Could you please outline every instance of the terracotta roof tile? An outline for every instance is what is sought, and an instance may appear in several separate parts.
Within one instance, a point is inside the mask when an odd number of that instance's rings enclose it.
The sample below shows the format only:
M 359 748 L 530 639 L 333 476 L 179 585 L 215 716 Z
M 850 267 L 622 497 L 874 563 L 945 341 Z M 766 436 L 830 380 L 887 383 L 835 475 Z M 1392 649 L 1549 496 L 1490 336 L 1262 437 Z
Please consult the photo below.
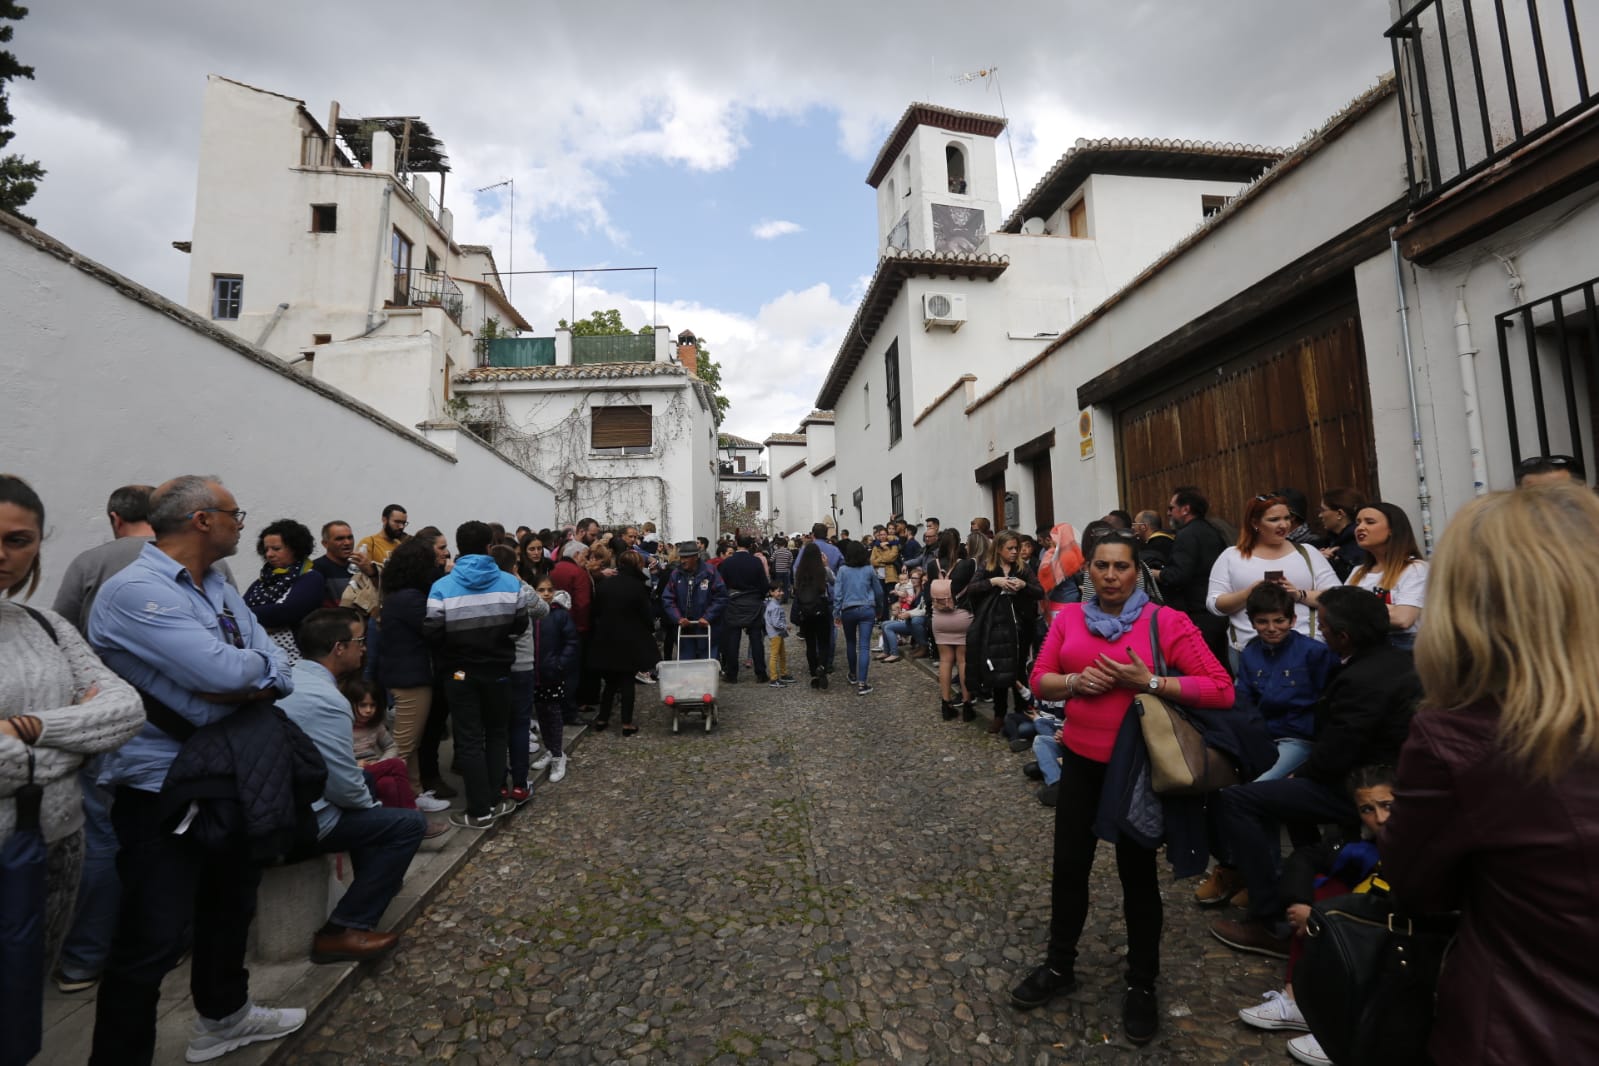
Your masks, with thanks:
M 805 444 L 807 437 L 801 433 L 772 433 L 763 441 L 767 446 L 775 443 L 782 444 Z
M 885 177 L 917 126 L 928 125 L 939 128 L 997 138 L 1008 124 L 1004 118 L 942 107 L 925 103 L 912 103 L 903 114 L 881 149 L 865 181 L 875 189 Z

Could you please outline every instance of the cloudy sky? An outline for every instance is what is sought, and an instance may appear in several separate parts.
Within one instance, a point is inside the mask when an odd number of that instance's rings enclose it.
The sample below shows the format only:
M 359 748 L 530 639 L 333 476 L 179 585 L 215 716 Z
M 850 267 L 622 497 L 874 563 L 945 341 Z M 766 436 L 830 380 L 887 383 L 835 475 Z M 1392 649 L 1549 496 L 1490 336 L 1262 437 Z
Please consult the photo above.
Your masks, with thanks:
M 13 83 L 17 150 L 50 170 L 29 210 L 44 229 L 86 254 L 177 300 L 184 296 L 188 260 L 170 245 L 190 236 L 203 83 L 212 72 L 303 99 L 318 117 L 337 99 L 344 115 L 420 114 L 444 142 L 454 166 L 446 191 L 460 241 L 492 244 L 503 269 L 514 251 L 515 268 L 658 267 L 656 320 L 707 338 L 733 404 L 725 429 L 752 438 L 794 429 L 814 397 L 876 261 L 875 207 L 864 176 L 886 133 L 913 99 L 998 114 L 998 95 L 983 82 L 955 84 L 953 75 L 997 65 L 1023 192 L 1079 136 L 1151 136 L 1290 145 L 1374 82 L 1388 65 L 1389 0 L 1039 0 L 978 3 L 815 0 L 801 5 L 735 0 L 544 2 L 281 1 L 254 4 L 183 1 L 41 0 L 18 26 L 12 49 L 37 71 L 35 82 Z M 578 284 L 578 313 L 617 306 L 634 329 L 651 318 L 650 274 L 591 274 Z M 515 301 L 542 334 L 569 311 L 570 287 L 516 278 Z M 999 145 L 1003 208 L 1015 206 L 1008 154 Z M 514 233 L 506 190 L 472 190 L 514 178 Z

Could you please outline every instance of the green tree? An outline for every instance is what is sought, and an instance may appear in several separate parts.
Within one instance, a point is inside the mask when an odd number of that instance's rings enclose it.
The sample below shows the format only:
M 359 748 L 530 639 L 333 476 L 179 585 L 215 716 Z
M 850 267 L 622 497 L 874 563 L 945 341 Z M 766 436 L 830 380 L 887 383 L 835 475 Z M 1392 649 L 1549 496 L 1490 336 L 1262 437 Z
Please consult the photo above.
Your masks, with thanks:
M 623 322 L 619 311 L 615 308 L 602 311 L 596 311 L 588 318 L 579 320 L 569 326 L 565 319 L 558 320 L 560 328 L 569 328 L 573 336 L 619 335 L 632 333 Z
M 39 163 L 27 161 L 17 154 L 0 155 L 0 210 L 10 213 L 30 224 L 35 224 L 35 219 L 25 214 L 21 210 L 35 194 L 38 182 L 46 172 Z M 13 116 L 9 109 L 9 95 L 6 89 L 7 83 L 16 78 L 33 79 L 33 67 L 21 64 L 10 50 L 0 49 L 0 151 L 15 137 L 11 129 Z M 0 21 L 18 22 L 28 14 L 28 9 L 8 0 L 0 0 Z M 0 24 L 0 45 L 10 43 L 15 27 Z
M 716 425 L 720 426 L 730 406 L 730 401 L 722 391 L 721 365 L 713 360 L 703 341 L 696 338 L 698 353 L 696 374 L 709 388 L 713 401 L 713 414 Z

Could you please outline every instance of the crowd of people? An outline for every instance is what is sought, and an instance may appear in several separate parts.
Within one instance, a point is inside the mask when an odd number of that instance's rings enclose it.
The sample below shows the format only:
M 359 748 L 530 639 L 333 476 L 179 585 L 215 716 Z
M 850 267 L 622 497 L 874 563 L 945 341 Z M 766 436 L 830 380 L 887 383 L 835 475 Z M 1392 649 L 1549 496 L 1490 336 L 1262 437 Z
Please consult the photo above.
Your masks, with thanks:
M 716 659 L 724 683 L 790 687 L 789 636 L 798 636 L 811 689 L 830 688 L 841 643 L 849 693 L 870 696 L 873 672 L 920 657 L 936 663 L 941 719 L 971 721 L 991 702 L 989 733 L 1021 755 L 1055 821 L 1049 940 L 1045 960 L 1010 992 L 1016 1009 L 1034 1009 L 1071 990 L 1098 840 L 1112 841 L 1127 925 L 1123 1032 L 1136 1045 L 1155 1037 L 1163 912 L 1155 848 L 1164 843 L 1177 876 L 1201 876 L 1193 905 L 1236 910 L 1209 927 L 1230 948 L 1286 959 L 1285 983 L 1239 1013 L 1249 1026 L 1296 1032 L 1287 1051 L 1302 1063 L 1330 1063 L 1299 1008 L 1291 979 L 1314 903 L 1339 893 L 1393 893 L 1411 907 L 1463 911 L 1457 956 L 1439 982 L 1435 1062 L 1499 1062 L 1599 1046 L 1599 994 L 1582 973 L 1599 941 L 1578 899 L 1593 893 L 1599 664 L 1593 661 L 1595 537 L 1553 537 L 1551 530 L 1599 530 L 1599 505 L 1570 457 L 1542 457 L 1517 471 L 1526 487 L 1477 500 L 1456 516 L 1432 560 L 1424 559 L 1404 509 L 1342 487 L 1324 492 L 1311 525 L 1305 495 L 1287 487 L 1255 495 L 1229 527 L 1198 487 L 1177 487 L 1164 507 L 1021 533 L 973 517 L 965 531 L 894 515 L 859 540 L 819 523 L 806 532 L 664 542 L 650 522 L 605 530 L 592 518 L 555 530 L 477 522 L 413 531 L 403 505 L 385 507 L 378 530 L 358 541 L 349 521 L 273 520 L 256 537 L 260 571 L 242 585 L 230 566 L 247 515 L 219 479 L 193 476 L 115 490 L 106 506 L 113 539 L 70 562 L 52 611 L 25 603 L 40 581 L 45 503 L 21 478 L 0 474 L 0 841 L 20 830 L 20 791 L 38 785 L 46 877 L 42 954 L 65 993 L 99 986 L 92 1063 L 151 1061 L 160 980 L 189 950 L 196 1011 L 187 1060 L 205 1061 L 300 1028 L 304 1011 L 255 1005 L 242 959 L 263 865 L 337 851 L 351 855 L 354 881 L 308 947 L 313 962 L 368 961 L 392 951 L 399 936 L 376 928 L 424 838 L 491 827 L 529 801 L 537 773 L 566 777 L 563 731 L 577 723 L 637 735 L 636 693 L 670 657 Z M 1133 700 L 1144 695 L 1178 706 L 1235 773 L 1230 784 L 1201 795 L 1155 795 Z M 448 734 L 462 795 L 441 774 L 441 745 Z

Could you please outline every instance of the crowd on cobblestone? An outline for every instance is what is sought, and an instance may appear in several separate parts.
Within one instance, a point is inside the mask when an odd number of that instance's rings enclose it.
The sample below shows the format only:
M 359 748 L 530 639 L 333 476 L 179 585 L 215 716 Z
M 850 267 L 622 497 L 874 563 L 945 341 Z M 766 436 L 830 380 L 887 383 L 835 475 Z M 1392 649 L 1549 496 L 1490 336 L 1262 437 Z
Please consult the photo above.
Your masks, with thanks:
M 1581 488 L 1581 464 L 1557 455 L 1522 464 L 1522 487 L 1468 506 L 1426 560 L 1403 509 L 1342 488 L 1324 492 L 1313 529 L 1303 493 L 1283 487 L 1252 498 L 1234 531 L 1190 485 L 1155 508 L 1020 534 L 974 517 L 965 532 L 894 515 L 858 539 L 821 522 L 796 537 L 756 531 L 670 542 L 648 522 L 605 530 L 592 518 L 555 530 L 467 521 L 449 537 L 393 503 L 359 543 L 349 521 L 323 521 L 319 542 L 297 518 L 273 520 L 256 537 L 261 573 L 240 592 L 225 561 L 237 552 L 246 513 L 216 477 L 116 489 L 106 508 L 115 539 L 69 566 L 53 612 L 19 604 L 39 583 L 45 504 L 22 479 L 0 475 L 0 768 L 0 838 L 37 839 L 38 921 L 26 957 L 67 993 L 99 986 L 92 1062 L 150 1061 L 160 979 L 190 950 L 195 1010 L 189 1062 L 300 1030 L 306 1011 L 254 1004 L 242 960 L 263 864 L 349 853 L 355 880 L 307 948 L 312 962 L 362 961 L 411 976 L 405 1002 L 422 994 L 467 901 L 496 919 L 468 973 L 521 944 L 561 956 L 486 977 L 482 997 L 393 1045 L 405 1056 L 435 1041 L 539 1058 L 584 1040 L 577 1016 L 635 1018 L 589 1048 L 592 1060 L 996 1060 L 995 1040 L 1041 1051 L 1015 1015 L 1077 998 L 1080 981 L 1121 956 L 1118 1038 L 1141 1048 L 1174 1026 L 1185 1046 L 1234 1054 L 1262 1038 L 1208 1043 L 1169 975 L 1174 938 L 1188 967 L 1193 922 L 1168 922 L 1170 907 L 1234 908 L 1206 928 L 1226 950 L 1288 962 L 1285 977 L 1234 1016 L 1253 1031 L 1293 1033 L 1285 1051 L 1300 1062 L 1518 1062 L 1524 1049 L 1599 1048 L 1599 1004 L 1583 960 L 1599 943 L 1569 901 L 1596 887 L 1569 852 L 1593 852 L 1591 763 L 1599 743 L 1592 609 L 1599 537 L 1551 543 L 1546 530 L 1599 528 L 1599 501 Z M 828 770 L 763 775 L 738 763 L 738 741 L 695 757 L 696 785 L 730 810 L 772 795 L 766 820 L 710 819 L 700 830 L 795 846 L 724 884 L 716 862 L 696 871 L 682 817 L 626 819 L 628 769 L 664 757 L 640 740 L 639 694 L 674 701 L 671 671 L 698 658 L 713 662 L 705 702 L 756 713 L 807 708 L 808 748 L 897 767 L 944 746 L 921 723 L 990 719 L 984 740 L 1001 760 L 1017 753 L 1054 823 L 1051 844 L 1000 831 L 1025 816 L 1015 800 L 982 799 L 981 848 L 950 844 L 949 888 L 990 876 L 1000 855 L 1053 856 L 1048 887 L 1004 904 L 1007 942 L 953 895 L 936 933 L 888 927 L 874 962 L 869 870 L 827 854 L 852 845 L 909 870 L 947 865 L 935 822 L 870 806 L 869 793 L 828 796 L 827 844 L 811 810 Z M 428 945 L 390 964 L 401 934 L 377 928 L 424 837 L 492 829 L 569 773 L 563 731 L 578 722 L 604 733 L 618 715 L 617 742 L 589 795 L 625 810 L 562 820 L 566 841 L 489 842 L 478 862 L 539 869 L 515 894 L 578 892 L 551 926 L 482 899 L 470 873 L 421 926 Z M 1336 969 L 1327 950 L 1349 899 L 1437 930 L 1452 959 L 1405 983 Z M 786 987 L 811 1005 L 737 1029 L 682 1033 L 655 1016 L 729 997 L 749 974 L 763 975 L 759 1005 L 776 1010 Z M 720 986 L 665 976 L 676 953 L 704 951 Z M 620 852 L 669 839 L 676 845 L 629 884 Z M 1159 846 L 1178 878 L 1206 875 L 1184 900 L 1158 877 Z M 910 665 L 937 658 L 938 719 Z M 744 917 L 709 934 L 711 902 L 733 898 Z M 464 787 L 457 795 L 438 764 L 446 734 Z M 853 727 L 814 715 L 843 701 L 858 713 Z M 1120 891 L 1121 934 L 1107 938 L 1106 908 Z M 796 758 L 793 737 L 767 752 L 774 769 Z M 1093 874 L 1100 853 L 1114 857 L 1117 881 Z M 542 1009 L 540 1027 L 495 1017 Z M 1512 861 L 1499 839 L 1533 841 Z M 588 862 L 561 867 L 577 839 Z M 810 799 L 781 799 L 783 778 Z

